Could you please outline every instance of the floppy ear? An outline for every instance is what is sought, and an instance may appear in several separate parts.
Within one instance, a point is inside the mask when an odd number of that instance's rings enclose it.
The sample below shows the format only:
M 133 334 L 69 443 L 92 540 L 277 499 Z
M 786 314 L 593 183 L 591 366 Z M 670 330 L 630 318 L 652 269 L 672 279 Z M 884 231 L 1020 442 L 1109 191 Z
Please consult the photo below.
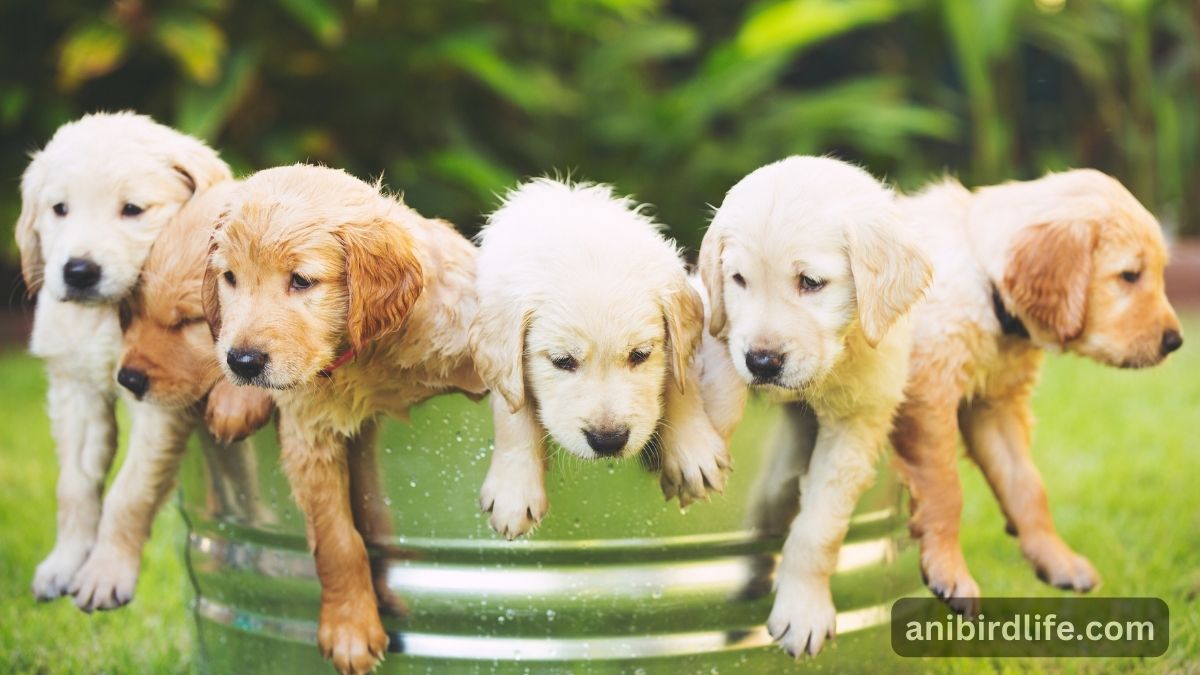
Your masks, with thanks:
M 1077 337 L 1084 331 L 1087 305 L 1088 288 L 1092 272 L 1092 253 L 1098 236 L 1094 224 L 1086 222 L 1047 222 L 1029 227 L 1019 234 L 1011 249 L 1002 285 L 1017 311 L 1053 331 L 1061 345 Z
M 41 190 L 43 172 L 38 162 L 38 155 L 34 155 L 23 176 L 21 185 L 22 199 L 21 209 L 15 227 L 15 237 L 20 253 L 22 274 L 29 296 L 35 295 L 43 284 L 44 260 L 42 255 L 40 238 L 35 228 L 37 218 L 38 194 Z
M 216 152 L 199 140 L 179 133 L 179 137 L 168 148 L 168 160 L 192 193 L 202 192 L 217 183 L 232 179 L 231 171 L 225 162 L 221 160 Z
M 524 367 L 525 337 L 533 312 L 532 307 L 522 306 L 503 294 L 485 294 L 480 297 L 480 306 L 469 332 L 469 342 L 476 372 L 488 387 L 503 396 L 511 412 L 516 413 L 525 406 Z
M 345 252 L 348 301 L 346 328 L 351 349 L 357 353 L 372 341 L 400 329 L 424 289 L 424 272 L 415 252 L 413 239 L 400 223 L 389 214 L 366 222 L 345 224 L 337 234 Z
M 693 355 L 698 348 L 702 338 L 704 319 L 704 310 L 703 303 L 698 293 L 687 281 L 686 275 L 681 273 L 662 300 L 663 311 L 671 357 L 671 371 L 676 386 L 681 393 L 685 390 L 688 380 L 688 370 Z
M 698 258 L 698 270 L 709 299 L 709 332 L 715 337 L 723 337 L 726 325 L 726 318 L 723 293 L 724 275 L 721 262 L 724 246 L 723 238 L 714 226 L 710 225 L 703 239 Z
M 218 273 L 211 261 L 211 254 L 215 247 L 215 243 L 210 246 L 210 257 L 206 260 L 206 264 L 202 287 L 202 304 L 205 316 L 214 342 L 219 338 L 221 324 L 220 303 L 218 289 Z
M 931 266 L 922 253 L 899 237 L 895 226 L 897 215 L 890 212 L 885 218 L 849 227 L 847 231 L 848 255 L 855 288 L 859 322 L 865 339 L 871 347 L 877 346 L 894 323 L 904 315 L 923 295 L 930 283 L 932 275 Z

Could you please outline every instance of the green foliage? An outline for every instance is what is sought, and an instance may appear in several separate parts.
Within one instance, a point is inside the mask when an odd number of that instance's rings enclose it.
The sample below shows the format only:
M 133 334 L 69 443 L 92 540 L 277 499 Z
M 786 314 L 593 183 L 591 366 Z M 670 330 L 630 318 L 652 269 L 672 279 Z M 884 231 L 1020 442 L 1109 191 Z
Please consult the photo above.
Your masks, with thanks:
M 765 0 L 749 5 L 631 0 L 450 0 L 399 3 L 370 0 L 282 0 L 241 4 L 224 0 L 125 0 L 89 7 L 67 0 L 22 0 L 0 6 L 0 165 L 11 186 L 0 192 L 0 228 L 10 228 L 18 207 L 15 180 L 25 165 L 25 152 L 45 142 L 59 124 L 88 110 L 134 108 L 209 140 L 242 172 L 297 160 L 325 162 L 365 177 L 380 175 L 420 210 L 449 218 L 471 233 L 500 192 L 524 176 L 560 172 L 607 182 L 652 204 L 683 244 L 696 245 L 708 210 L 744 172 L 790 153 L 832 153 L 864 164 L 908 189 L 948 170 L 973 183 L 1032 177 L 1055 167 L 1094 165 L 1123 179 L 1173 229 L 1200 232 L 1200 212 L 1184 198 L 1200 189 L 1200 8 L 1188 0 Z

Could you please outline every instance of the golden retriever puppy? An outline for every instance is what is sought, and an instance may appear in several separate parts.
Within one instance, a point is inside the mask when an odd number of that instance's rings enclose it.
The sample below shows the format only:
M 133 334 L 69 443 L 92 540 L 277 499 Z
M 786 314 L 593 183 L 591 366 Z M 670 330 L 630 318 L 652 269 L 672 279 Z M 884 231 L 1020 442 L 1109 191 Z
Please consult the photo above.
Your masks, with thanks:
M 35 153 L 21 180 L 22 205 L 15 229 L 25 284 L 37 297 L 30 351 L 45 361 L 49 379 L 48 410 L 59 460 L 57 534 L 53 550 L 37 568 L 31 590 L 39 600 L 48 600 L 64 594 L 95 543 L 104 483 L 117 443 L 114 403 L 119 391 L 114 376 L 122 345 L 117 305 L 133 289 L 149 250 L 160 230 L 195 193 L 231 177 L 228 167 L 203 143 L 133 113 L 91 114 L 61 127 L 44 149 Z M 155 415 L 143 416 L 144 407 L 131 403 L 133 433 L 154 435 Z
M 477 286 L 481 308 L 471 331 L 471 345 L 481 377 L 494 392 L 495 448 L 480 503 L 495 530 L 511 539 L 530 531 L 548 510 L 544 484 L 545 441 L 548 435 L 569 452 L 586 459 L 634 456 L 658 433 L 662 447 L 662 487 L 668 498 L 678 496 L 684 505 L 724 486 L 724 472 L 731 466 L 726 446 L 709 421 L 692 370 L 692 356 L 703 330 L 703 301 L 689 284 L 685 268 L 674 245 L 662 237 L 657 226 L 632 200 L 616 197 L 609 186 L 538 179 L 512 190 L 479 236 L 481 248 Z
M 728 192 L 704 238 L 698 268 L 709 296 L 711 332 L 726 348 L 703 363 L 706 406 L 719 430 L 732 429 L 741 415 L 747 384 L 780 401 L 803 401 L 804 407 L 789 406 L 789 414 L 812 415 L 817 425 L 812 448 L 796 448 L 797 455 L 809 458 L 799 485 L 799 512 L 790 525 L 776 577 L 776 597 L 768 622 L 769 633 L 792 655 L 817 654 L 836 628 L 829 582 L 856 502 L 874 478 L 877 459 L 885 444 L 907 375 L 910 332 L 906 313 L 928 287 L 930 264 L 899 236 L 899 214 L 892 193 L 864 170 L 830 158 L 792 157 L 753 171 Z
M 112 609 L 131 601 L 139 572 L 142 547 L 149 535 L 153 519 L 175 480 L 189 436 L 205 416 L 217 439 L 227 445 L 245 437 L 266 422 L 273 408 L 269 395 L 253 387 L 236 388 L 225 380 L 213 353 L 213 340 L 206 324 L 201 297 L 211 229 L 236 183 L 227 181 L 198 194 L 164 227 L 152 247 L 142 271 L 142 280 L 121 307 L 125 343 L 116 380 L 140 402 L 139 413 L 155 423 L 139 425 L 130 439 L 129 451 L 104 500 L 95 546 L 73 580 L 69 589 L 81 609 Z M 220 454 L 245 455 L 247 447 L 221 447 Z
M 1182 345 L 1181 326 L 1164 293 L 1163 270 L 1168 257 L 1157 220 L 1115 179 L 1093 170 L 1077 170 L 971 191 L 950 179 L 902 202 L 911 241 L 918 242 L 935 263 L 936 279 L 927 299 L 914 310 L 915 335 L 907 394 L 891 438 L 912 495 L 911 532 L 920 540 L 922 569 L 931 590 L 961 613 L 977 614 L 980 588 L 969 573 L 958 540 L 962 502 L 955 450 L 960 432 L 968 452 L 983 471 L 1024 554 L 1044 581 L 1060 588 L 1087 591 L 1100 581 L 1091 564 L 1064 543 L 1054 528 L 1043 484 L 1029 454 L 1031 425 L 1030 398 L 1045 350 L 1076 353 L 1109 365 L 1132 368 L 1154 365 Z
M 347 456 L 373 443 L 377 414 L 385 412 L 404 417 L 411 406 L 437 394 L 457 391 L 480 396 L 485 390 L 470 357 L 466 335 L 476 312 L 474 247 L 445 222 L 426 219 L 393 197 L 339 170 L 298 165 L 261 171 L 241 182 L 214 234 L 203 298 L 219 361 L 232 381 L 271 390 L 276 403 L 283 465 L 299 507 L 304 512 L 322 591 L 318 638 L 320 650 L 340 672 L 369 672 L 384 655 L 389 640 L 379 617 L 366 548 L 353 519 Z

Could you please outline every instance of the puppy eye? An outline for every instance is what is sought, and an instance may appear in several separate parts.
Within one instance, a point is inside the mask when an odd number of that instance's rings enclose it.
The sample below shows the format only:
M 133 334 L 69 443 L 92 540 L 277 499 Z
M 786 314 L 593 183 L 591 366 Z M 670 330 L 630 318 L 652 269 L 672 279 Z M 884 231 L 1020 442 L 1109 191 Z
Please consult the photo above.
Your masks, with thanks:
M 744 277 L 739 273 L 734 273 L 732 276 L 732 280 L 740 287 L 745 288 L 746 284 Z
M 825 280 L 816 279 L 807 275 L 800 275 L 799 285 L 801 292 L 813 292 L 818 291 L 823 288 L 826 284 Z
M 570 372 L 574 372 L 578 368 L 578 363 L 575 358 L 569 355 L 557 355 L 549 357 L 552 363 L 558 369 Z
M 631 366 L 637 366 L 645 362 L 651 356 L 651 349 L 636 349 L 631 351 L 628 357 L 628 361 Z
M 121 215 L 124 217 L 136 217 L 140 215 L 144 212 L 143 208 L 137 205 L 130 203 L 125 203 L 122 208 Z
M 293 274 L 291 277 L 291 281 L 290 286 L 292 290 L 300 291 L 305 290 L 313 286 L 316 282 L 298 274 Z
M 52 209 L 56 215 L 61 217 L 67 215 L 67 207 L 65 203 L 60 202 L 53 205 Z
M 1122 280 L 1130 284 L 1135 283 L 1140 279 L 1141 275 L 1141 271 L 1136 271 L 1128 270 L 1121 273 L 1120 276 Z
M 226 282 L 232 287 L 236 287 L 236 279 L 234 273 L 231 271 L 226 271 L 223 275 Z

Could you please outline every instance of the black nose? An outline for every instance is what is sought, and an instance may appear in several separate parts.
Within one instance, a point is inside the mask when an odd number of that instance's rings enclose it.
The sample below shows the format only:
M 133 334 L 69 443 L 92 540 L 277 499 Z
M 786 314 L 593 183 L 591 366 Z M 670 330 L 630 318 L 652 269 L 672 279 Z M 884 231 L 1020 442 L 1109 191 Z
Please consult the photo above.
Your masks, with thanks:
M 613 456 L 619 453 L 625 446 L 628 441 L 630 433 L 628 426 L 601 429 L 583 429 L 584 434 L 590 447 L 600 456 Z
M 1164 332 L 1161 345 L 1162 353 L 1164 356 L 1177 350 L 1183 345 L 1183 337 L 1177 330 L 1171 329 Z
M 784 361 L 784 356 L 777 352 L 753 350 L 746 353 L 745 360 L 748 369 L 758 380 L 769 381 L 775 379 L 781 372 Z
M 139 399 L 144 395 L 149 386 L 149 379 L 145 372 L 130 368 L 122 367 L 117 374 L 117 380 L 119 384 L 131 392 Z
M 230 349 L 227 353 L 227 364 L 232 371 L 239 376 L 248 380 L 256 377 L 263 371 L 269 359 L 268 355 L 262 351 L 251 349 Z
M 101 278 L 101 267 L 94 262 L 85 258 L 71 258 L 63 266 L 63 279 L 67 285 L 78 290 L 86 290 L 96 285 Z

